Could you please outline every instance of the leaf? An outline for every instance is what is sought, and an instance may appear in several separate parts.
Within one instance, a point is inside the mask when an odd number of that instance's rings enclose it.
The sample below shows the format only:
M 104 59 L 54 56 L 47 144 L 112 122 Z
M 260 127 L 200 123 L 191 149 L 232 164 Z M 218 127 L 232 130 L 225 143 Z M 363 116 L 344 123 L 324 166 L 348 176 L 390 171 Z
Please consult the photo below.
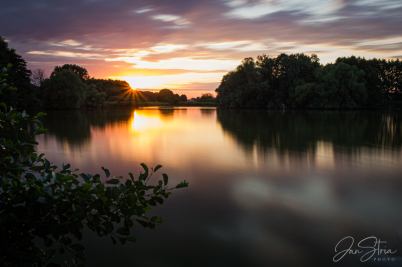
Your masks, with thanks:
M 182 182 L 175 187 L 178 188 L 188 187 L 188 183 L 184 182 L 185 183 Z
M 105 228 L 105 230 L 109 233 L 110 233 L 114 230 L 114 226 L 111 222 L 107 221 L 103 222 L 102 224 Z
M 126 242 L 126 238 L 123 238 L 119 237 L 119 239 L 122 245 L 124 245 Z
M 2 106 L 6 111 L 7 109 L 7 105 L 6 104 L 2 102 L 1 104 L 0 102 L 0 106 Z
M 55 254 L 56 250 L 52 249 L 50 249 L 46 251 L 45 255 L 45 259 L 48 260 Z
M 109 206 L 110 212 L 113 212 L 119 209 L 118 208 L 116 205 L 112 204 L 110 205 Z
M 105 173 L 107 178 L 108 177 L 110 176 L 110 171 L 109 170 L 104 168 L 103 166 L 102 169 Z
M 81 253 L 76 253 L 75 256 L 79 259 L 83 261 L 86 261 L 87 258 L 85 254 L 80 252 Z
M 37 135 L 45 133 L 49 130 L 47 129 L 40 129 L 36 131 L 35 130 L 34 134 Z
M 120 228 L 115 232 L 122 235 L 129 235 L 130 233 L 129 229 L 125 227 L 122 227 Z
M 117 179 L 113 179 L 106 181 L 106 184 L 118 184 L 121 182 Z
M 80 174 L 80 175 L 84 180 L 87 184 L 88 183 L 90 182 L 90 175 L 83 173 Z
M 112 236 L 110 236 L 113 244 L 115 245 L 116 243 L 116 239 Z
M 120 189 L 116 187 L 107 187 L 106 189 L 107 193 L 107 197 L 109 197 L 115 200 L 118 199 L 121 193 Z
M 145 211 L 143 212 L 148 212 L 152 209 L 151 208 L 150 206 L 146 206 L 146 208 L 145 206 L 143 210 Z
M 148 173 L 148 167 L 143 163 L 139 164 L 142 166 L 145 171 L 145 173 L 149 174 Z
M 126 241 L 135 242 L 138 240 L 133 236 L 129 236 L 126 238 L 128 240 Z
M 131 206 L 131 207 L 136 205 L 137 201 L 137 198 L 135 194 L 131 193 L 127 196 L 127 197 L 126 201 L 127 205 Z
M 45 161 L 44 167 L 46 171 L 49 170 L 50 166 L 50 163 L 46 158 Z
M 158 165 L 154 168 L 154 172 L 155 172 L 162 167 L 162 165 Z
M 164 173 L 162 174 L 163 178 L 163 180 L 165 187 L 168 183 L 168 175 Z
M 148 226 L 148 223 L 142 220 L 137 220 L 139 219 L 135 220 L 145 228 Z
M 76 221 L 75 220 L 81 221 L 85 219 L 86 215 L 86 213 L 81 209 L 78 210 L 74 212 L 73 213 L 70 218 L 71 218 L 72 221 Z
M 48 115 L 47 114 L 43 112 L 40 112 L 36 114 L 36 118 L 37 116 L 38 118 L 44 116 Z
M 163 204 L 164 200 L 162 198 L 158 197 L 154 197 L 153 199 L 160 204 Z
M 134 177 L 132 173 L 129 173 L 130 178 L 134 184 Z

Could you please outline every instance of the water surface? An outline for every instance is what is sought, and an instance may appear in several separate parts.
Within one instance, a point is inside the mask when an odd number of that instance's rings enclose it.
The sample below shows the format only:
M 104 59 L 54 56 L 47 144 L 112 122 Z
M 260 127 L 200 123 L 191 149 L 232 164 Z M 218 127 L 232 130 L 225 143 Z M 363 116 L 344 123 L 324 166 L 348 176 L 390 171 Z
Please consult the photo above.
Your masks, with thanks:
M 164 221 L 155 231 L 144 229 L 139 225 L 133 230 L 138 243 L 113 246 L 108 238 L 101 238 L 87 232 L 84 242 L 89 259 L 85 266 L 241 266 L 367 266 L 360 262 L 361 255 L 347 255 L 337 263 L 333 262 L 336 244 L 345 236 L 352 236 L 356 242 L 371 235 L 388 243 L 380 245 L 398 251 L 391 256 L 396 260 L 378 266 L 401 266 L 402 217 L 400 206 L 402 202 L 402 118 L 400 113 L 319 111 L 315 112 L 225 110 L 197 108 L 146 108 L 134 110 L 126 109 L 78 111 L 50 111 L 43 121 L 49 133 L 38 137 L 38 151 L 59 166 L 63 163 L 68 163 L 86 173 L 101 173 L 101 166 L 108 167 L 114 176 L 122 175 L 127 178 L 130 171 L 139 175 L 141 162 L 149 166 L 164 165 L 159 174 L 166 172 L 172 185 L 184 180 L 190 181 L 189 188 L 178 190 L 161 205 L 150 212 L 163 217 Z M 373 257 L 369 262 L 373 267 L 378 264 Z

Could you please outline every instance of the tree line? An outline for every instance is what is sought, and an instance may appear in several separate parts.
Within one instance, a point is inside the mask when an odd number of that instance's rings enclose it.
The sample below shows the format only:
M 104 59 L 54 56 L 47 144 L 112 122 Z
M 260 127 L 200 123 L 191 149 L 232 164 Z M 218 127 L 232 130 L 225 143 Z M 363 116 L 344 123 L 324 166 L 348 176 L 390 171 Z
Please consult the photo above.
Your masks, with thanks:
M 402 100 L 402 64 L 400 60 L 368 59 L 353 56 L 338 58 L 335 63 L 323 65 L 319 63 L 319 58 L 314 54 L 310 56 L 302 54 L 281 54 L 276 57 L 270 57 L 266 55 L 258 56 L 256 60 L 252 58 L 245 58 L 237 68 L 224 76 L 219 86 L 216 90 L 218 103 L 222 106 L 234 108 L 281 108 L 285 106 L 293 108 L 333 108 L 337 109 L 352 108 L 359 108 L 374 109 L 383 107 Z
M 15 108 L 23 108 L 28 109 L 33 108 L 76 109 L 84 107 L 89 108 L 97 108 L 105 106 L 109 102 L 119 103 L 136 102 L 167 102 L 173 105 L 187 101 L 187 95 L 174 94 L 170 89 L 163 89 L 158 92 L 140 91 L 133 90 L 127 82 L 123 80 L 101 79 L 91 77 L 86 69 L 80 66 L 73 64 L 65 64 L 62 66 L 56 66 L 50 75 L 46 75 L 45 70 L 40 68 L 32 71 L 27 68 L 27 62 L 12 49 L 8 48 L 8 43 L 0 36 L 0 70 L 6 67 L 9 63 L 12 65 L 8 70 L 8 83 L 19 90 L 5 92 L 2 98 L 6 104 Z

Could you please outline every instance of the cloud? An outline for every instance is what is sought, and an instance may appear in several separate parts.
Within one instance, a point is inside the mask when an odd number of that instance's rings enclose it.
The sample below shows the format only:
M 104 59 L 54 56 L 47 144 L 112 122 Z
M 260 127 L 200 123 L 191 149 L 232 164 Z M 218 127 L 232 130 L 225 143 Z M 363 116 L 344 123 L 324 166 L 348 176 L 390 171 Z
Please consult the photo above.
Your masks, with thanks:
M 153 88 L 157 89 L 170 88 L 191 88 L 193 84 L 197 84 L 196 88 L 200 90 L 200 84 L 205 84 L 205 89 L 208 89 L 213 83 L 214 87 L 217 83 L 226 72 L 220 73 L 187 73 L 175 75 L 151 76 L 146 76 L 134 77 L 130 76 L 116 77 L 109 77 L 112 78 L 125 79 L 129 83 L 132 88 L 142 89 L 143 88 Z
M 90 59 L 99 59 L 103 58 L 103 56 L 99 54 L 78 53 L 77 53 L 62 51 L 51 51 L 47 50 L 49 51 L 30 51 L 26 53 L 28 54 L 39 55 L 43 55 L 61 57 L 67 57 L 74 58 L 76 57 Z
M 145 7 L 145 8 L 140 9 L 135 11 L 135 13 L 140 13 L 138 14 L 148 12 L 153 10 L 153 9 Z
M 191 24 L 190 22 L 180 16 L 172 15 L 164 15 L 160 14 L 162 15 L 157 15 L 150 17 L 154 20 L 160 20 L 166 22 L 172 22 L 177 25 L 168 27 L 175 28 L 180 28 L 185 26 Z
M 255 57 L 260 54 L 275 56 L 281 53 L 316 52 L 323 63 L 332 62 L 339 56 L 357 55 L 361 56 L 390 58 L 402 54 L 401 40 L 402 36 L 402 2 L 398 0 L 381 1 L 365 0 L 322 0 L 299 1 L 293 0 L 273 1 L 247 0 L 215 1 L 211 0 L 197 1 L 165 0 L 167 1 L 143 0 L 130 1 L 120 0 L 111 1 L 101 0 L 94 2 L 83 0 L 71 0 L 74 2 L 18 0 L 18 4 L 14 1 L 4 1 L 0 10 L 0 24 L 4 26 L 1 33 L 25 60 L 39 68 L 41 61 L 46 68 L 67 63 L 86 65 L 91 76 L 104 77 L 122 75 L 128 73 L 142 73 L 146 69 L 154 73 L 163 74 L 163 70 L 170 74 L 180 71 L 219 73 L 233 69 L 246 57 Z

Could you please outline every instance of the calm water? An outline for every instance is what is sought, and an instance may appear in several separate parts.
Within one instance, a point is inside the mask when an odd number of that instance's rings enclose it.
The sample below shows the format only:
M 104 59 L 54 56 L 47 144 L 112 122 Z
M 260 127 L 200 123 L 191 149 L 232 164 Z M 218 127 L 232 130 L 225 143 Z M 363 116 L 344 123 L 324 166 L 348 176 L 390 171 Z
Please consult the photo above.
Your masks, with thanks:
M 89 232 L 84 240 L 88 257 L 87 266 L 316 266 L 402 266 L 402 211 L 402 113 L 350 112 L 301 112 L 249 111 L 190 108 L 174 109 L 147 108 L 135 110 L 50 111 L 43 121 L 49 132 L 38 138 L 38 149 L 59 167 L 63 162 L 88 173 L 101 173 L 101 166 L 109 168 L 114 176 L 122 175 L 128 177 L 127 172 L 140 173 L 142 162 L 150 166 L 163 165 L 159 175 L 164 172 L 169 174 L 171 186 L 185 179 L 190 182 L 189 188 L 178 190 L 161 206 L 153 209 L 151 213 L 162 216 L 164 221 L 155 231 L 144 229 L 139 225 L 133 231 L 139 242 L 113 246 L 109 238 L 100 238 Z M 360 263 L 362 254 L 348 255 L 334 264 L 335 246 L 345 236 L 353 236 L 355 243 L 352 248 L 357 249 L 357 243 L 364 238 L 372 236 L 387 242 L 381 244 L 381 248 L 396 250 L 396 254 L 374 256 L 366 263 Z M 351 242 L 347 240 L 339 245 L 338 252 L 348 247 Z M 373 246 L 373 238 L 363 244 Z M 378 258 L 389 262 L 378 263 Z

